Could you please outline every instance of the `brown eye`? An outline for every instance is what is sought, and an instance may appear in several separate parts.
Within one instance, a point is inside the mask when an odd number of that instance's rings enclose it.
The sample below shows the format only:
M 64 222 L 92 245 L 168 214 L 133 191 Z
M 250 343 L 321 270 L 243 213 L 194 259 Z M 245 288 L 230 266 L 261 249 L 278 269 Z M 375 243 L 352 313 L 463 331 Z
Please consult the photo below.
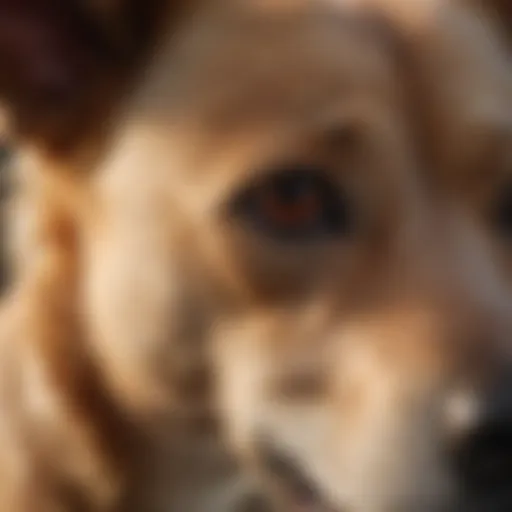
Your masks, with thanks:
M 305 167 L 294 167 L 284 169 L 266 178 L 245 190 L 235 201 L 235 213 L 259 231 L 276 238 L 287 240 L 304 241 L 318 238 L 345 234 L 350 228 L 349 210 L 346 199 L 336 185 L 326 178 L 321 169 Z

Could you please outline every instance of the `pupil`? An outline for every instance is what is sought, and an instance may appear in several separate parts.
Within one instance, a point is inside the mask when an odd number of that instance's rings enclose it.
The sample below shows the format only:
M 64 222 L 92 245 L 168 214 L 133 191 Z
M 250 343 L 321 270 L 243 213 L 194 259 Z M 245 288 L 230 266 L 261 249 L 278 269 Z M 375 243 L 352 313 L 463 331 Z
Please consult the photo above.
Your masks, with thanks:
M 312 188 L 312 181 L 305 176 L 284 176 L 277 179 L 275 185 L 275 192 L 277 197 L 284 202 L 293 204 L 301 201 L 302 199 L 315 192 Z

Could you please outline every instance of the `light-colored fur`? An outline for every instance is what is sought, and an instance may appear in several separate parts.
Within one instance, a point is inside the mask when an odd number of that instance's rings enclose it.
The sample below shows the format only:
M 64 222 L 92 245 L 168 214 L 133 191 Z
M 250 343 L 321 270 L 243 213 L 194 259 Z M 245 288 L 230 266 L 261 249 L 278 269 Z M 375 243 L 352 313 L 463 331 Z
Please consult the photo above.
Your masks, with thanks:
M 509 356 L 510 314 L 510 260 L 505 243 L 486 216 L 508 174 L 511 87 L 506 62 L 492 28 L 470 10 L 448 2 L 277 0 L 205 0 L 173 30 L 164 30 L 160 45 L 117 108 L 105 144 L 80 144 L 64 156 L 23 140 L 18 164 L 20 185 L 12 223 L 15 282 L 4 306 L 0 363 L 0 501 L 10 512 L 97 511 L 194 512 L 201 509 L 226 510 L 230 496 L 209 490 L 232 477 L 237 494 L 237 473 L 210 420 L 218 417 L 225 437 L 242 460 L 258 461 L 261 439 L 292 459 L 334 505 L 356 512 L 439 512 L 456 497 L 442 439 L 455 428 L 450 404 L 460 396 L 466 403 L 483 391 Z M 225 214 L 224 207 L 259 170 L 271 169 L 283 160 L 320 162 L 354 200 L 358 229 L 355 237 L 294 249 L 270 242 Z

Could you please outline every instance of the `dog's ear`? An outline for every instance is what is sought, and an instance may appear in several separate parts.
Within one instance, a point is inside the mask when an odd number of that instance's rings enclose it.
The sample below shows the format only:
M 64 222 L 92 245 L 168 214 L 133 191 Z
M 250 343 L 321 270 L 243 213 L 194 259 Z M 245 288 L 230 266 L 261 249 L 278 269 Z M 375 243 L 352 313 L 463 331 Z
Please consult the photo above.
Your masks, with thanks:
M 77 127 L 84 127 L 102 101 L 108 103 L 107 96 L 120 93 L 116 88 L 125 81 L 126 75 L 133 67 L 136 60 L 146 49 L 155 33 L 158 20 L 167 18 L 163 11 L 181 2 L 175 0 L 0 0 L 0 103 L 6 110 L 15 130 L 24 136 L 42 138 L 52 144 L 65 146 L 76 134 Z
M 512 2 L 509 0 L 499 0 L 498 3 L 499 14 L 503 24 L 506 30 L 506 33 L 508 37 L 510 42 L 512 43 Z
M 498 23 L 504 30 L 504 34 L 506 37 L 508 42 L 512 44 L 512 0 L 480 0 L 486 8 L 490 9 L 492 14 L 496 17 Z

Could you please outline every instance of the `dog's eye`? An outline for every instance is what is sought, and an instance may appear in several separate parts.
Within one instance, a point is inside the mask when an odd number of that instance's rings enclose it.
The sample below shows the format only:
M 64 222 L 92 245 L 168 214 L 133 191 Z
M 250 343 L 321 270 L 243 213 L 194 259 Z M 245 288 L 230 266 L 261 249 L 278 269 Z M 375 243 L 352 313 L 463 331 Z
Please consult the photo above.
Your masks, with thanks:
M 291 167 L 276 172 L 245 190 L 235 201 L 235 212 L 258 230 L 281 240 L 302 241 L 320 237 L 341 235 L 346 233 L 350 227 L 350 219 L 348 204 L 341 190 L 327 178 L 321 170 L 307 167 Z
M 493 220 L 497 228 L 502 236 L 512 237 L 512 184 L 503 188 L 501 192 L 497 203 L 495 207 Z

